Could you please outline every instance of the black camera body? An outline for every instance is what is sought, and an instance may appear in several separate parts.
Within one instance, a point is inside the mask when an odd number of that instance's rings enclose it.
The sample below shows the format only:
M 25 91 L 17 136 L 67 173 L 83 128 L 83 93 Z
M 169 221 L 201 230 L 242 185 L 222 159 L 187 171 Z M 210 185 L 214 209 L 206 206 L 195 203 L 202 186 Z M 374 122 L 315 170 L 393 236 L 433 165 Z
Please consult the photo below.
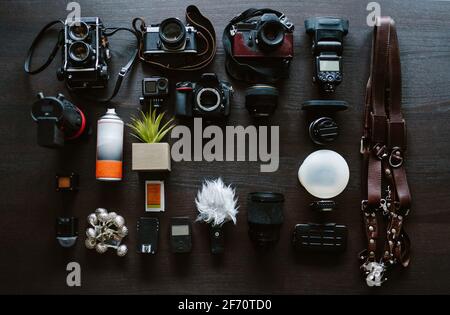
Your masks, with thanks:
M 97 17 L 86 17 L 74 22 L 69 20 L 65 21 L 64 32 L 63 64 L 57 74 L 59 80 L 65 80 L 68 87 L 72 89 L 93 88 L 102 88 L 106 87 L 109 77 L 108 68 L 108 61 L 110 57 L 109 45 L 107 39 L 104 33 L 105 28 L 101 20 Z
M 55 97 L 45 97 L 42 93 L 38 93 L 38 101 L 33 104 L 31 114 L 32 118 L 38 125 L 38 145 L 45 147 L 54 148 L 63 147 L 65 140 L 74 140 L 89 132 L 89 128 L 85 116 L 82 111 L 69 101 L 61 94 Z
M 305 20 L 305 25 L 306 31 L 311 37 L 313 41 L 312 50 L 315 62 L 314 71 L 313 82 L 318 83 L 321 89 L 326 92 L 334 92 L 336 87 L 342 82 L 343 76 L 342 56 L 343 48 L 343 38 L 348 34 L 349 21 L 344 19 L 329 17 L 318 17 Z
M 245 21 L 237 23 L 233 26 L 232 32 L 233 36 L 233 56 L 236 58 L 248 58 L 252 59 L 267 58 L 271 58 L 292 59 L 294 54 L 293 41 L 293 33 L 294 25 L 287 20 L 284 16 L 280 17 L 272 13 L 266 13 L 261 16 Z
M 151 106 L 157 108 L 161 107 L 164 101 L 169 95 L 169 82 L 167 78 L 154 76 L 152 77 L 142 79 L 142 97 L 140 98 L 140 102 L 142 106 Z
M 179 116 L 193 117 L 196 116 L 212 118 L 219 118 L 229 116 L 230 112 L 233 89 L 230 83 L 219 80 L 216 74 L 212 73 L 207 73 L 202 75 L 198 82 L 179 82 L 176 86 L 176 99 L 175 114 Z
M 192 26 L 186 25 L 180 20 L 176 18 L 169 18 L 158 24 L 154 24 L 147 27 L 143 39 L 143 55 L 146 60 L 151 60 L 155 57 L 174 56 L 198 54 L 197 41 L 197 30 Z

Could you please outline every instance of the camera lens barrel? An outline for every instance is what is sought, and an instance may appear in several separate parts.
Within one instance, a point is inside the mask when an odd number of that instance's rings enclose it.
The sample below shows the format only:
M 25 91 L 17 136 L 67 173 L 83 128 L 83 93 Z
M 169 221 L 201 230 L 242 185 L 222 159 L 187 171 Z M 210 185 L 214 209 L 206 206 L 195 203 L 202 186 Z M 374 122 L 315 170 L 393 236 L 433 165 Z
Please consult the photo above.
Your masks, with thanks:
M 89 27 L 85 22 L 81 21 L 77 21 L 73 23 L 69 26 L 69 28 L 68 33 L 70 38 L 75 41 L 81 41 L 87 38 L 89 34 Z
M 273 16 L 265 17 L 263 16 L 260 27 L 258 29 L 257 34 L 258 44 L 262 49 L 269 50 L 273 50 L 281 46 L 283 43 L 285 35 L 285 27 L 275 15 Z
M 277 88 L 273 86 L 260 84 L 251 87 L 246 90 L 246 107 L 252 117 L 264 117 L 269 116 L 273 114 L 278 104 L 279 93 Z
M 176 49 L 180 48 L 185 44 L 186 36 L 186 28 L 182 21 L 176 18 L 168 18 L 161 22 L 159 29 L 159 36 L 161 41 L 167 49 Z
M 249 229 L 249 237 L 254 242 L 257 247 L 266 249 L 275 244 L 279 240 L 280 227 L 284 220 L 283 208 L 285 199 L 283 194 L 270 192 L 253 192 L 248 195 L 247 200 L 247 205 Z
M 85 62 L 89 57 L 91 53 L 91 47 L 86 43 L 82 41 L 78 41 L 73 43 L 69 46 L 69 55 L 72 60 L 79 63 Z

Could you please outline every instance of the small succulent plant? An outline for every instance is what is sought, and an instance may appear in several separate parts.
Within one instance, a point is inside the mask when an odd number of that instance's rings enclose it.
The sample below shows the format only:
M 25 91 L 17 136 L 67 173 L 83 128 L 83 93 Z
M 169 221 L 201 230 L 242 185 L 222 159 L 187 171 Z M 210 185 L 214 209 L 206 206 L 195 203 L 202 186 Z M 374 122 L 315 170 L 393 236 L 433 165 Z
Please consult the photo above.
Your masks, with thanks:
M 163 124 L 162 121 L 166 113 L 164 112 L 157 114 L 155 109 L 151 109 L 146 113 L 142 111 L 140 113 L 140 118 L 132 117 L 130 124 L 126 124 L 132 129 L 131 135 L 139 140 L 144 143 L 159 143 L 166 135 L 171 129 L 175 127 L 175 124 L 173 124 L 174 118 L 172 118 Z

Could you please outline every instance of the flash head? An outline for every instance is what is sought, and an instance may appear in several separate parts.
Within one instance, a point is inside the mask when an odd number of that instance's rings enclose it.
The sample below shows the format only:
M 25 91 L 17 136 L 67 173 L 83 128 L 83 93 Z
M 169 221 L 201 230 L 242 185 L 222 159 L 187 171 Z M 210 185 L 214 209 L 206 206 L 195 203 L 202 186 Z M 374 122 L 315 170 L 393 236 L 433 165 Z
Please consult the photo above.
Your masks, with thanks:
M 306 33 L 309 34 L 313 42 L 312 47 L 315 63 L 313 81 L 318 84 L 321 90 L 328 93 L 335 91 L 336 87 L 342 82 L 343 76 L 342 56 L 343 50 L 343 38 L 347 35 L 349 26 L 348 20 L 332 17 L 316 17 L 305 20 L 305 25 Z

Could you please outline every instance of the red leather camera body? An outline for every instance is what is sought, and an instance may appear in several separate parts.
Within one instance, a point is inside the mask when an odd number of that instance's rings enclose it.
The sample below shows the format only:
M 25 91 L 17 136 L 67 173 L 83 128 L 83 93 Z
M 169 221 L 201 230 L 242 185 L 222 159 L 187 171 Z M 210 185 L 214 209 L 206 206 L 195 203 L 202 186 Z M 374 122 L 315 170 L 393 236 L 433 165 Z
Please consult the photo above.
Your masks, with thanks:
M 256 32 L 243 32 L 237 31 L 233 38 L 232 48 L 233 50 L 233 56 L 236 58 L 267 58 L 292 59 L 294 55 L 293 34 L 291 33 L 286 33 L 282 45 L 275 50 L 271 51 L 262 50 L 258 45 L 256 41 Z

